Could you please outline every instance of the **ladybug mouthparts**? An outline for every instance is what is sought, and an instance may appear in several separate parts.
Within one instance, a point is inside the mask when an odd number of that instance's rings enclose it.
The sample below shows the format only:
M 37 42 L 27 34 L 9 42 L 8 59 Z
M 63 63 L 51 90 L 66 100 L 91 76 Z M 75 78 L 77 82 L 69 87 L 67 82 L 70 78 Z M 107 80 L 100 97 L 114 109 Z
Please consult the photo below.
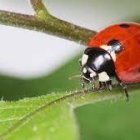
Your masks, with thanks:
M 90 68 L 91 67 L 85 66 L 81 68 L 81 77 L 83 78 L 84 82 L 89 83 L 90 82 L 98 79 L 98 77 L 97 73 Z

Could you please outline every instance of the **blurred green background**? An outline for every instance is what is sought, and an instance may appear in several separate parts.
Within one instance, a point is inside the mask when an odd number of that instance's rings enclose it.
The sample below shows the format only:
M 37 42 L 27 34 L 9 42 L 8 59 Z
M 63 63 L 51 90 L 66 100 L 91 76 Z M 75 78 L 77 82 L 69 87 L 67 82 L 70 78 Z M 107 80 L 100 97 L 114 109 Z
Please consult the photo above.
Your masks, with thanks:
M 69 80 L 69 76 L 70 77 L 74 75 L 80 74 L 79 67 L 79 61 L 80 55 L 78 55 L 78 56 L 69 61 L 68 63 L 64 64 L 58 69 L 54 72 L 47 76 L 45 76 L 38 78 L 28 79 L 24 79 L 7 76 L 1 75 L 0 78 L 0 97 L 4 100 L 16 100 L 21 99 L 25 97 L 34 97 L 42 95 L 50 94 L 53 92 L 70 91 L 75 90 L 81 88 L 80 85 L 80 81 L 78 78 L 73 80 Z
M 130 97 L 130 102 L 120 101 L 115 102 L 106 101 L 99 103 L 87 105 L 76 109 L 75 112 L 77 119 L 81 136 L 81 140 L 130 140 L 140 140 L 140 108 L 139 110 L 140 103 L 140 94 Z M 105 1 L 97 0 L 89 0 L 85 1 L 81 0 L 73 0 L 69 1 L 59 0 L 50 1 L 52 0 L 46 0 L 45 2 L 52 14 L 56 15 L 56 16 L 66 20 L 77 24 L 91 29 L 98 30 L 106 26 L 117 22 L 132 21 L 139 21 L 140 14 L 139 4 L 140 6 L 140 0 L 103 0 Z M 37 78 L 18 78 L 14 76 L 8 76 L 5 74 L 1 74 L 0 79 L 0 95 L 1 99 L 6 100 L 17 100 L 21 99 L 25 97 L 32 97 L 49 94 L 52 92 L 71 91 L 81 88 L 79 79 L 69 80 L 67 79 L 71 76 L 79 74 L 79 69 L 78 60 L 81 55 L 80 49 L 76 56 L 63 64 L 58 68 L 50 74 L 47 73 Z M 14 2 L 19 4 L 21 7 L 25 7 L 22 3 L 23 0 L 19 2 L 19 0 L 14 0 Z M 13 4 L 11 0 L 7 0 L 7 4 L 11 2 Z M 62 45 L 61 42 L 58 47 Z M 52 52 L 46 52 L 46 54 Z
M 78 124 L 80 124 L 81 139 L 84 140 L 139 140 L 140 138 L 140 108 L 139 110 L 140 102 L 140 95 L 136 95 L 132 97 L 131 97 L 129 102 L 121 101 L 113 102 L 113 103 L 106 101 L 99 103 L 84 106 L 77 109 L 75 110 L 78 121 Z

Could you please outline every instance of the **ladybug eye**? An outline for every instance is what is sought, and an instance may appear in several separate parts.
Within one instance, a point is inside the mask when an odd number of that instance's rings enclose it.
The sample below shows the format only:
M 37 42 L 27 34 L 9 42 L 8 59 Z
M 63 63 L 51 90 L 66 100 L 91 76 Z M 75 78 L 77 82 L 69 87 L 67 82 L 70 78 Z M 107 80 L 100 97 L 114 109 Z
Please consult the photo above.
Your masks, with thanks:
M 114 40 L 109 41 L 108 46 L 112 47 L 111 48 L 110 52 L 111 51 L 115 51 L 113 52 L 117 53 L 121 52 L 123 48 L 120 42 L 119 41 L 114 39 Z

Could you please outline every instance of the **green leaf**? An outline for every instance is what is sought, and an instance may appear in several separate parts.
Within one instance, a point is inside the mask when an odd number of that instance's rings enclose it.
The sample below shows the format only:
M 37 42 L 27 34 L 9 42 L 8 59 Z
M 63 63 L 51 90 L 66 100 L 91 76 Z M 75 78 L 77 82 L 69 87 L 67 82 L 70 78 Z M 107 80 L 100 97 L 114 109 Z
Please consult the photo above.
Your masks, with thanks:
M 0 129 L 0 139 L 14 140 L 17 139 L 25 139 L 36 140 L 41 139 L 41 140 L 45 139 L 50 140 L 65 140 L 66 138 L 69 140 L 75 140 L 79 139 L 79 133 L 77 124 L 74 115 L 74 109 L 79 106 L 92 103 L 96 103 L 102 101 L 107 100 L 111 101 L 120 99 L 118 100 L 124 99 L 120 89 L 116 88 L 118 89 L 114 89 L 110 94 L 106 91 L 102 91 L 102 94 L 98 94 L 101 92 L 93 93 L 95 94 L 88 93 L 84 94 L 82 91 L 71 93 L 63 93 L 55 94 L 53 93 L 49 95 L 32 98 L 27 98 L 17 101 L 13 102 L 9 102 L 1 101 L 0 104 L 0 124 L 1 122 Z M 137 86 L 131 89 L 134 91 L 129 93 L 137 93 L 137 90 L 138 86 Z
M 15 102 L 7 102 L 1 101 L 0 104 L 0 124 L 1 122 L 0 129 L 1 136 L 0 138 L 6 138 L 12 140 L 19 139 L 21 140 L 27 138 L 25 139 L 36 140 L 42 139 L 55 140 L 60 139 L 62 140 L 66 138 L 66 136 L 68 140 L 73 140 L 77 139 L 77 132 L 76 134 L 77 129 L 71 108 L 69 106 L 66 102 L 58 103 L 53 102 L 52 104 L 47 104 L 65 95 L 61 94 L 54 94 L 52 93 L 51 95 L 30 99 L 26 99 Z
M 75 111 L 80 129 L 80 135 L 81 139 L 79 140 L 139 140 L 140 136 L 140 108 L 140 93 L 138 89 L 137 92 L 134 89 L 135 94 L 132 96 L 130 93 L 130 98 L 129 102 L 125 102 L 124 100 L 120 100 L 114 101 L 116 100 L 110 101 L 111 100 L 99 102 L 95 104 L 90 104 L 77 108 Z

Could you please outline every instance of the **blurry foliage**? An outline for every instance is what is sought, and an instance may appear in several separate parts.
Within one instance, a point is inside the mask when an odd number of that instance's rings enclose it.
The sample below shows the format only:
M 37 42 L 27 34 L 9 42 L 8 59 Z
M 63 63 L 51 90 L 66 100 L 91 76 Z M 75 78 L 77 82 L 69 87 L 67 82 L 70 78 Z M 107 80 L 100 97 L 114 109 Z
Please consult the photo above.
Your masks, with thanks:
M 49 94 L 49 93 L 53 92 L 68 91 L 78 89 L 80 88 L 80 83 L 78 78 L 73 80 L 69 80 L 69 77 L 74 76 L 72 75 L 80 74 L 79 69 L 79 65 L 78 61 L 80 56 L 78 55 L 77 57 L 72 59 L 71 61 L 66 64 L 65 64 L 60 68 L 48 76 L 46 76 L 34 79 L 30 79 L 26 80 L 12 77 L 4 76 L 1 75 L 0 78 L 0 97 L 4 99 L 5 100 L 15 100 L 20 99 L 26 97 L 31 97 Z
M 54 93 L 47 96 L 43 96 L 25 99 L 18 101 L 11 102 L 7 102 L 1 101 L 0 104 L 0 139 L 3 140 L 3 139 L 10 140 L 19 140 L 17 139 L 24 140 L 55 140 L 65 140 L 66 137 L 68 137 L 67 140 L 76 140 L 78 134 L 76 133 L 76 129 L 73 116 L 72 117 L 72 112 L 69 108 L 68 102 L 57 102 L 57 101 L 51 104 L 48 104 L 58 98 L 60 98 L 65 95 L 63 94 L 54 94 Z

